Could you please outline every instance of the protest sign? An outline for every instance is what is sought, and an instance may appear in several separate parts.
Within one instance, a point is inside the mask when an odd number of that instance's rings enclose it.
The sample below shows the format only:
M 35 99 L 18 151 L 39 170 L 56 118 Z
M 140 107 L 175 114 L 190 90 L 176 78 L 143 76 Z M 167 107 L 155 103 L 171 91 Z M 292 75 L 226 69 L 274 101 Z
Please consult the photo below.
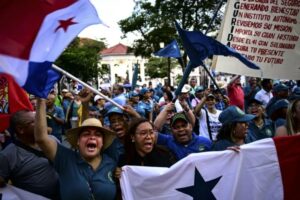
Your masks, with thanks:
M 300 64 L 299 60 L 300 52 L 300 42 L 299 38 L 300 34 L 300 2 L 296 0 L 232 0 L 228 1 L 219 41 L 235 49 L 259 66 L 262 70 L 255 70 L 247 68 L 243 63 L 231 57 L 226 57 L 218 56 L 214 61 L 216 70 L 222 72 L 258 77 L 278 79 L 299 79 L 300 75 Z

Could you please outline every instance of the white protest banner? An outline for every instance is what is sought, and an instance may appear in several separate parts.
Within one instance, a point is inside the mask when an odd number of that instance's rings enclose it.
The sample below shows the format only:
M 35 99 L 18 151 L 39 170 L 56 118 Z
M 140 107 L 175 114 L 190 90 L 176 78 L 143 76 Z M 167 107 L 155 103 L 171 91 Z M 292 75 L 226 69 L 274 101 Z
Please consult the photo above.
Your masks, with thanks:
M 221 200 L 283 200 L 289 200 L 300 199 L 299 185 L 300 175 L 299 171 L 300 163 L 300 150 L 299 145 L 300 139 L 300 135 L 295 136 L 270 138 L 240 146 L 240 153 L 228 150 L 226 151 L 215 151 L 191 154 L 185 158 L 179 161 L 169 168 L 156 167 L 126 166 L 122 167 L 121 179 L 120 180 L 123 200 L 197 200 L 201 199 L 210 200 L 216 199 Z
M 219 56 L 214 60 L 216 71 L 244 75 L 248 76 L 269 78 L 276 79 L 292 79 L 296 80 L 300 78 L 300 11 L 300 0 L 231 0 L 228 1 L 219 41 L 235 49 L 244 55 L 250 60 L 260 66 L 261 70 L 254 70 L 247 67 L 236 58 Z
M 47 200 L 49 199 L 42 196 L 26 191 L 18 188 L 11 185 L 6 185 L 5 187 L 1 188 L 0 189 L 0 200 Z

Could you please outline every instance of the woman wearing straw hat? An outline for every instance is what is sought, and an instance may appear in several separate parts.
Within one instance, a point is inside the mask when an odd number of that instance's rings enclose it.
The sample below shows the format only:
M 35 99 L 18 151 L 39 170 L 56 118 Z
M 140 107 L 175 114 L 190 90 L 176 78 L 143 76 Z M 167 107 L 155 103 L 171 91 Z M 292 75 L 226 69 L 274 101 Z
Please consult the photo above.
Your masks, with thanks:
M 105 154 L 100 153 L 110 145 L 114 137 L 114 133 L 107 129 L 103 128 L 101 122 L 94 118 L 85 119 L 81 126 L 67 131 L 66 136 L 69 142 L 76 151 L 67 148 L 59 144 L 55 141 L 47 137 L 47 132 L 45 106 L 45 100 L 38 98 L 35 131 L 35 137 L 36 141 L 46 156 L 53 162 L 54 166 L 60 177 L 60 185 L 61 199 L 102 199 L 115 199 L 116 195 L 116 186 L 113 177 L 113 173 L 116 167 L 116 162 Z

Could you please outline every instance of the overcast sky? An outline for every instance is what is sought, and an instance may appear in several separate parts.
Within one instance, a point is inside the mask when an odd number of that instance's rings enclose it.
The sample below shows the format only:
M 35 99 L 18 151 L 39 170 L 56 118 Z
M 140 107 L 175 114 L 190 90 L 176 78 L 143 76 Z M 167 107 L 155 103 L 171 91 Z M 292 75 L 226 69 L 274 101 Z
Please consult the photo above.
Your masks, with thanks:
M 104 22 L 109 26 L 109 28 L 102 25 L 95 25 L 88 27 L 79 34 L 80 37 L 88 37 L 93 39 L 106 38 L 107 45 L 110 47 L 120 42 L 126 45 L 131 45 L 133 40 L 136 36 L 130 34 L 128 39 L 121 40 L 122 33 L 117 23 L 119 21 L 130 16 L 133 10 L 134 4 L 135 6 L 134 0 L 90 0 L 93 4 L 97 10 L 99 16 L 102 20 Z

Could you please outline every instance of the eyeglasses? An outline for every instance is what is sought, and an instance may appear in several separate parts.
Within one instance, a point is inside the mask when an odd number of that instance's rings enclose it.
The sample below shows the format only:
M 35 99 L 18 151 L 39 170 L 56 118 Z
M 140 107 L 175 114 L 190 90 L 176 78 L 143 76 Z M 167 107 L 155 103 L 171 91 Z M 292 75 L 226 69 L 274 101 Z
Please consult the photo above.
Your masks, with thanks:
M 138 135 L 142 137 L 151 136 L 152 136 L 156 133 L 155 132 L 153 129 L 149 129 L 147 130 L 143 130 L 139 132 L 135 133 Z

